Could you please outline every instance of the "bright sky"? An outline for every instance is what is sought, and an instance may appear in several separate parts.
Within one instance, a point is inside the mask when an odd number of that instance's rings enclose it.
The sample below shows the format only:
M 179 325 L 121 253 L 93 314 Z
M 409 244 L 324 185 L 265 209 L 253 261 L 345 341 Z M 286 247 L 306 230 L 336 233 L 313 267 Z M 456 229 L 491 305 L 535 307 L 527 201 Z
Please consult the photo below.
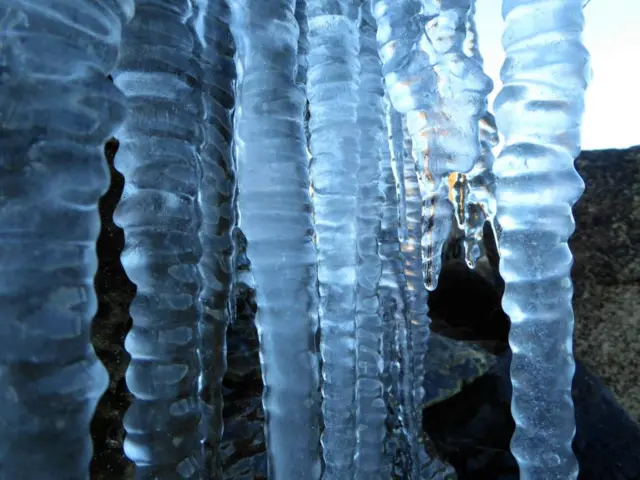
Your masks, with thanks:
M 637 24 L 640 17 L 640 0 L 592 0 L 585 8 L 586 21 L 584 42 L 591 55 L 593 78 L 586 95 L 586 110 L 583 122 L 582 149 L 587 150 L 614 148 L 625 148 L 640 144 L 640 127 L 636 116 L 640 110 L 640 67 L 637 62 L 640 49 L 640 29 Z M 499 73 L 504 57 L 501 42 L 502 27 L 501 0 L 477 0 L 477 22 L 481 52 L 484 58 L 486 73 L 493 79 L 495 87 L 490 99 L 490 105 L 501 88 Z

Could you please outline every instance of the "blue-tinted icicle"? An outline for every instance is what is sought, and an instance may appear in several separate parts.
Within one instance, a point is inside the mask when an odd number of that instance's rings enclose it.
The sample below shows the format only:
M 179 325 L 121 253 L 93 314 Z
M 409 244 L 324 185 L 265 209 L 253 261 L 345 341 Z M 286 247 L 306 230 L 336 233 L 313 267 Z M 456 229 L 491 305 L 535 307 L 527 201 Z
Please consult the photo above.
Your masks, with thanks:
M 583 192 L 584 184 L 574 167 L 574 158 L 580 153 L 580 131 L 590 57 L 581 40 L 584 23 L 581 0 L 504 0 L 503 7 L 505 29 L 502 42 L 507 56 L 501 72 L 503 87 L 495 102 L 496 120 L 506 142 L 494 165 L 497 182 L 498 222 L 501 228 L 500 249 L 500 272 L 506 284 L 502 305 L 511 320 L 509 339 L 512 352 L 511 373 L 513 392 L 511 407 L 516 426 L 510 447 L 520 467 L 520 477 L 527 480 L 574 479 L 578 476 L 578 465 L 571 448 L 575 425 L 571 388 L 575 367 L 572 348 L 572 337 L 574 320 L 571 302 L 573 291 L 570 272 L 573 261 L 567 242 L 575 227 L 571 208 Z
M 402 392 L 400 382 L 401 365 L 400 361 L 398 336 L 401 335 L 400 330 L 405 328 L 405 298 L 406 280 L 404 276 L 399 237 L 399 218 L 397 185 L 391 162 L 390 141 L 381 143 L 381 168 L 380 185 L 384 197 L 379 238 L 379 253 L 381 260 L 381 274 L 379 286 L 379 297 L 383 320 L 383 357 L 384 363 L 383 376 L 386 403 L 391 412 L 388 422 L 392 425 L 392 431 L 388 433 L 385 444 L 386 461 L 393 463 L 394 471 L 400 462 L 399 453 L 405 440 L 402 428 L 404 420 L 403 415 Z M 384 110 L 388 112 L 391 107 L 388 101 L 383 99 Z M 387 121 L 388 134 L 390 129 Z
M 200 184 L 203 172 L 199 147 L 205 140 L 203 125 L 204 113 L 201 86 L 203 75 L 197 58 L 201 49 L 193 25 L 196 18 L 190 0 L 173 1 L 171 6 L 160 0 L 139 0 L 136 7 L 136 15 L 123 34 L 123 43 L 118 66 L 113 75 L 115 84 L 127 95 L 131 111 L 121 130 L 116 133 L 121 144 L 114 164 L 126 179 L 121 201 L 113 218 L 125 231 L 125 246 L 121 259 L 125 271 L 138 290 L 130 308 L 133 326 L 125 341 L 125 347 L 132 357 L 126 376 L 128 388 L 136 396 L 123 421 L 127 433 L 124 445 L 125 453 L 136 465 L 136 478 L 202 478 L 204 465 L 201 426 L 202 417 L 199 390 L 201 366 L 198 354 L 202 312 L 201 298 L 203 279 L 199 264 L 203 253 L 201 239 Z
M 103 156 L 104 144 L 126 115 L 126 98 L 106 79 L 117 58 L 123 24 L 133 16 L 133 1 L 83 2 L 72 0 L 51 0 L 47 2 L 0 0 L 0 193 L 0 315 L 0 478 L 14 480 L 88 479 L 92 447 L 88 428 L 98 400 L 107 388 L 108 375 L 90 344 L 90 327 L 97 305 L 93 282 L 97 266 L 96 243 L 100 228 L 98 201 L 109 185 L 109 175 Z
M 486 97 L 481 112 L 483 112 L 479 125 L 480 155 L 474 163 L 472 169 L 466 174 L 455 174 L 455 183 L 450 186 L 450 198 L 453 202 L 454 212 L 459 228 L 464 231 L 464 249 L 466 263 L 470 268 L 474 268 L 478 259 L 483 253 L 483 229 L 485 222 L 489 222 L 494 232 L 494 238 L 498 239 L 495 227 L 496 200 L 495 195 L 495 175 L 492 169 L 494 161 L 492 150 L 498 143 L 498 134 L 494 117 L 487 109 L 487 102 Z M 482 65 L 483 59 L 479 50 L 475 20 L 476 0 L 472 0 L 472 4 L 467 16 L 466 25 L 466 35 L 463 47 L 464 54 Z
M 198 300 L 202 308 L 201 317 L 198 325 L 200 368 L 199 390 L 203 416 L 202 423 L 204 470 L 209 477 L 220 478 L 222 474 L 219 448 L 223 431 L 221 383 L 226 369 L 226 330 L 235 313 L 235 305 L 231 293 L 235 275 L 234 244 L 232 233 L 236 220 L 235 198 L 236 194 L 235 165 L 231 150 L 232 137 L 233 83 L 235 79 L 234 46 L 229 24 L 230 15 L 227 0 L 195 0 L 196 11 L 194 24 L 198 41 L 196 53 L 203 72 L 202 83 L 202 95 L 204 111 L 204 119 L 202 123 L 203 143 L 200 149 L 201 170 L 198 204 L 201 213 L 199 236 L 203 254 L 197 267 L 203 281 Z
M 403 116 L 396 111 L 391 105 L 391 101 L 388 97 L 388 92 L 386 92 L 385 98 L 388 103 L 388 107 L 386 113 L 387 128 L 391 137 L 391 142 L 392 160 L 391 164 L 395 174 L 397 195 L 398 197 L 397 206 L 399 218 L 398 233 L 400 242 L 404 242 L 407 236 L 406 213 L 406 193 L 404 181 L 403 125 Z
M 308 0 L 309 39 L 308 76 L 307 90 L 310 109 L 310 148 L 312 153 L 311 176 L 314 192 L 313 198 L 315 217 L 320 303 L 319 315 L 321 328 L 320 351 L 322 359 L 322 387 L 324 427 L 322 442 L 325 467 L 324 476 L 325 480 L 343 480 L 353 478 L 356 447 L 355 389 L 356 381 L 356 330 L 355 326 L 357 242 L 356 238 L 357 192 L 356 175 L 359 163 L 359 132 L 357 121 L 359 73 L 358 3 L 347 0 Z
M 263 399 L 270 479 L 279 480 L 301 479 L 317 480 L 321 472 L 319 445 L 319 381 L 315 336 L 317 331 L 316 256 L 312 239 L 313 231 L 309 193 L 309 181 L 303 122 L 305 99 L 303 88 L 297 84 L 299 28 L 294 16 L 296 0 L 230 0 L 232 32 L 237 44 L 236 63 L 238 77 L 236 103 L 234 149 L 238 166 L 238 199 L 240 226 L 247 239 L 247 250 L 255 283 L 258 308 L 256 319 L 260 341 L 260 355 L 264 386 Z
M 358 113 L 358 127 L 361 133 L 360 144 L 361 148 L 360 163 L 357 173 L 357 220 L 356 231 L 358 243 L 356 326 L 357 348 L 357 377 L 356 384 L 357 406 L 357 445 L 355 478 L 365 480 L 388 480 L 389 475 L 384 460 L 385 421 L 387 413 L 383 392 L 384 388 L 382 381 L 383 366 L 382 351 L 382 318 L 379 311 L 378 290 L 381 272 L 381 260 L 378 250 L 378 239 L 382 210 L 382 193 L 379 188 L 380 172 L 380 146 L 386 139 L 382 102 L 384 94 L 380 61 L 377 52 L 375 21 L 370 14 L 370 0 L 364 0 L 361 9 L 360 34 L 360 62 L 361 66 Z
M 491 83 L 476 61 L 468 58 L 463 54 L 464 28 L 471 0 L 455 2 L 442 2 L 435 0 L 375 0 L 373 10 L 378 22 L 378 40 L 388 92 L 394 108 L 405 115 L 412 141 L 423 200 L 423 231 L 422 244 L 425 285 L 430 290 L 436 289 L 441 263 L 442 248 L 450 233 L 452 208 L 447 198 L 447 177 L 451 172 L 467 173 L 480 154 L 478 135 L 478 125 L 482 103 L 490 89 Z
M 424 447 L 420 441 L 422 424 L 422 404 L 424 396 L 424 387 L 425 365 L 430 323 L 428 315 L 427 295 L 422 268 L 423 263 L 420 242 L 422 235 L 421 209 L 422 201 L 415 161 L 411 158 L 412 150 L 411 138 L 404 123 L 403 130 L 404 148 L 403 152 L 404 160 L 403 180 L 405 185 L 406 195 L 407 237 L 401 246 L 404 266 L 404 274 L 407 283 L 406 294 L 406 312 L 405 323 L 406 337 L 403 356 L 403 388 L 406 398 L 408 438 L 411 451 L 411 463 L 409 476 L 412 480 L 425 478 L 421 459 Z

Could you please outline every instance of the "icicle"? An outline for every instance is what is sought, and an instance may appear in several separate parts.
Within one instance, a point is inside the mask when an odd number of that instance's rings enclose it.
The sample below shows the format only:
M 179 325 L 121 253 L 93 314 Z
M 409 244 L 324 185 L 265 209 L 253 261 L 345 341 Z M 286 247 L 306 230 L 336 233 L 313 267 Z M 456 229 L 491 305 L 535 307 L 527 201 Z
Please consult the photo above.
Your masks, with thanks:
M 108 189 L 109 175 L 104 158 L 104 144 L 126 116 L 126 99 L 106 78 L 117 58 L 123 25 L 133 17 L 133 1 L 112 1 L 107 4 L 53 0 L 46 2 L 0 0 L 0 263 L 3 272 L 0 278 L 0 462 L 0 477 L 12 480 L 50 478 L 88 479 L 92 450 L 89 425 L 98 401 L 108 386 L 108 375 L 90 343 L 90 327 L 97 305 L 93 282 L 97 266 L 96 243 L 100 229 L 98 199 Z
M 193 20 L 198 38 L 196 56 L 203 70 L 202 88 L 204 108 L 204 118 L 202 123 L 204 142 L 200 150 L 201 166 L 198 205 L 201 212 L 199 237 L 203 252 L 198 268 L 203 281 L 198 300 L 203 309 L 198 328 L 200 365 L 199 391 L 204 416 L 202 420 L 203 451 L 205 478 L 221 478 L 222 473 L 219 447 L 223 431 L 222 381 L 226 368 L 226 330 L 234 315 L 235 305 L 231 293 L 235 277 L 234 244 L 232 233 L 236 220 L 236 194 L 235 167 L 231 151 L 232 132 L 231 113 L 234 106 L 233 85 L 235 78 L 234 47 L 229 26 L 229 10 L 226 0 L 195 0 L 196 10 Z
M 407 414 L 412 462 L 410 479 L 428 478 L 422 470 L 423 445 L 420 441 L 422 420 L 422 404 L 424 396 L 424 389 L 423 385 L 425 372 L 426 350 L 429 334 L 430 320 L 428 316 L 427 295 L 424 285 L 421 250 L 419 246 L 422 237 L 421 206 L 422 202 L 415 162 L 411 157 L 413 151 L 411 139 L 405 124 L 403 129 L 404 149 L 403 154 L 405 158 L 403 174 L 406 192 L 407 232 L 407 239 L 401 246 L 404 264 L 404 273 L 407 282 L 406 297 L 406 321 L 407 343 L 403 389 L 409 397 L 407 404 Z
M 496 201 L 495 196 L 495 176 L 492 170 L 494 159 L 492 150 L 498 143 L 498 134 L 493 115 L 487 111 L 487 103 L 486 98 L 482 110 L 483 114 L 480 120 L 479 132 L 481 151 L 471 170 L 467 174 L 457 173 L 450 174 L 450 198 L 454 207 L 454 211 L 458 225 L 464 232 L 464 247 L 466 263 L 470 268 L 474 268 L 478 259 L 483 253 L 483 229 L 485 221 L 489 221 L 494 231 L 494 238 L 498 239 L 495 224 Z M 483 60 L 479 52 L 475 22 L 475 8 L 476 0 L 473 0 L 467 18 L 467 29 L 464 44 L 464 53 L 482 65 Z
M 387 103 L 386 117 L 387 127 L 390 135 L 392 156 L 391 164 L 394 171 L 396 182 L 396 187 L 398 198 L 397 205 L 399 218 L 398 233 L 400 242 L 404 242 L 407 236 L 406 215 L 406 194 L 404 182 L 404 176 L 403 131 L 403 121 L 402 114 L 398 113 L 392 106 L 387 92 L 385 92 L 385 96 Z
M 355 395 L 356 373 L 356 268 L 357 248 L 356 237 L 357 191 L 356 174 L 359 163 L 359 130 L 357 126 L 358 89 L 360 66 L 358 56 L 358 3 L 347 0 L 308 0 L 309 40 L 308 82 L 307 89 L 311 117 L 309 122 L 311 151 L 313 155 L 311 174 L 318 254 L 318 271 L 320 302 L 320 351 L 322 359 L 322 386 L 324 427 L 322 442 L 325 465 L 324 480 L 345 480 L 353 477 L 356 442 Z
M 198 266 L 204 250 L 199 237 L 202 221 L 199 200 L 200 181 L 203 173 L 199 148 L 203 141 L 202 69 L 192 57 L 200 51 L 193 25 L 194 11 L 189 0 L 175 1 L 169 9 L 162 0 L 138 2 L 135 17 L 123 33 L 123 43 L 118 65 L 113 75 L 114 82 L 128 97 L 132 112 L 117 134 L 120 144 L 114 165 L 126 177 L 123 194 L 113 219 L 125 231 L 125 246 L 121 259 L 125 271 L 138 290 L 130 308 L 133 326 L 125 341 L 125 347 L 132 357 L 126 376 L 128 388 L 136 396 L 123 421 L 127 434 L 124 444 L 125 453 L 136 465 L 136 478 L 163 477 L 200 478 L 204 468 L 201 425 L 202 415 L 199 388 L 201 364 L 198 354 L 200 321 L 203 311 L 198 299 L 204 283 Z
M 381 272 L 381 260 L 378 250 L 378 239 L 382 210 L 382 196 L 379 188 L 380 168 L 380 144 L 386 140 L 386 132 L 383 133 L 384 119 L 382 107 L 383 89 L 381 66 L 377 52 L 375 20 L 370 15 L 370 0 L 364 0 L 361 9 L 360 36 L 360 62 L 361 66 L 358 113 L 358 127 L 361 133 L 361 158 L 357 176 L 357 216 L 356 233 L 358 241 L 357 288 L 356 307 L 357 367 L 356 391 L 357 399 L 357 442 L 355 478 L 363 480 L 388 480 L 388 476 L 382 475 L 384 455 L 385 422 L 387 411 L 383 396 L 382 372 L 383 368 L 382 351 L 382 319 L 379 311 L 378 290 Z
M 379 237 L 379 252 L 382 264 L 379 288 L 379 296 L 383 317 L 383 379 L 385 387 L 385 403 L 393 413 L 388 422 L 393 425 L 400 424 L 401 407 L 398 402 L 401 396 L 399 347 L 397 339 L 399 329 L 404 327 L 405 310 L 406 280 L 404 276 L 399 237 L 399 220 L 397 186 L 391 163 L 390 142 L 381 142 L 381 169 L 380 184 L 384 195 L 384 199 Z M 401 448 L 400 443 L 403 439 L 398 436 L 403 434 L 394 430 L 387 435 L 385 445 L 387 461 L 392 462 L 395 468 L 398 462 L 397 451 Z M 387 99 L 382 100 L 386 112 L 391 108 Z M 390 477 L 387 471 L 383 470 L 386 479 Z M 390 125 L 386 125 L 390 134 Z
M 581 41 L 584 22 L 581 0 L 504 0 L 503 11 L 506 26 L 502 41 L 507 56 L 501 72 L 503 87 L 495 102 L 496 119 L 506 142 L 494 165 L 497 182 L 498 222 L 501 228 L 500 246 L 500 272 L 506 285 L 502 304 L 511 321 L 509 340 L 512 352 L 511 375 L 513 388 L 512 413 L 517 427 L 510 446 L 519 465 L 521 479 L 576 479 L 579 467 L 571 448 L 575 427 L 571 388 L 575 367 L 572 350 L 573 316 L 571 301 L 573 290 L 570 275 L 573 259 L 566 241 L 575 229 L 571 208 L 583 192 L 584 184 L 574 167 L 573 161 L 580 151 L 580 130 L 590 57 Z
M 255 283 L 258 308 L 256 319 L 260 341 L 260 355 L 264 387 L 265 435 L 268 451 L 269 479 L 316 479 L 320 477 L 318 367 L 315 339 L 317 328 L 317 307 L 315 266 L 316 256 L 312 241 L 308 172 L 303 125 L 305 98 L 303 90 L 297 85 L 299 28 L 294 16 L 296 0 L 269 2 L 262 0 L 230 0 L 233 33 L 237 46 L 236 65 L 238 74 L 234 147 L 238 164 L 240 226 L 247 239 L 247 250 Z
M 379 24 L 378 41 L 386 83 L 394 108 L 405 115 L 413 143 L 424 204 L 422 249 L 425 284 L 429 290 L 435 289 L 441 265 L 442 248 L 450 233 L 452 209 L 447 199 L 447 178 L 451 172 L 467 173 L 480 154 L 478 135 L 478 125 L 482 103 L 490 89 L 491 82 L 476 62 L 463 55 L 464 25 L 469 7 L 469 0 L 456 3 L 431 0 L 375 0 L 373 11 Z

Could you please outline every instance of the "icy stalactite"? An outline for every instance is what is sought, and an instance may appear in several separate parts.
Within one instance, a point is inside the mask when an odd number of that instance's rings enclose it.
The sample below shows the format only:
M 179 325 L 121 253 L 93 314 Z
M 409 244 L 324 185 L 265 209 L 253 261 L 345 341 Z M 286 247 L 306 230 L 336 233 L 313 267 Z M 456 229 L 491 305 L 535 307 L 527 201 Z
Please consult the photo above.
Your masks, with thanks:
M 428 315 L 427 292 L 424 285 L 422 251 L 420 247 L 420 241 L 423 235 L 422 228 L 422 199 L 416 167 L 416 163 L 412 157 L 413 148 L 410 136 L 406 128 L 405 122 L 402 129 L 404 165 L 403 178 L 406 192 L 407 237 L 401 247 L 404 265 L 404 273 L 407 283 L 406 293 L 405 346 L 401 351 L 404 357 L 402 379 L 405 400 L 407 435 L 409 442 L 411 461 L 409 478 L 414 479 L 423 478 L 422 464 L 423 446 L 420 440 L 422 420 L 422 405 L 424 394 L 423 386 L 430 322 Z
M 387 88 L 394 108 L 405 115 L 412 141 L 420 179 L 424 205 L 422 246 L 424 277 L 428 290 L 435 289 L 440 268 L 442 248 L 450 232 L 452 209 L 447 198 L 447 177 L 451 172 L 467 173 L 480 153 L 478 127 L 482 106 L 491 83 L 476 61 L 463 54 L 464 28 L 470 5 L 469 0 L 459 2 L 427 0 L 375 0 L 372 11 L 378 22 L 378 41 Z
M 387 92 L 385 92 L 385 98 L 387 106 L 386 113 L 386 121 L 391 140 L 390 144 L 392 155 L 391 165 L 395 175 L 397 195 L 398 196 L 397 205 L 399 219 L 398 230 L 399 240 L 403 243 L 406 239 L 407 234 L 406 217 L 406 194 L 404 182 L 403 126 L 403 116 L 395 110 L 392 106 Z
M 356 327 L 357 349 L 356 410 L 357 437 L 355 478 L 365 480 L 386 479 L 381 471 L 383 467 L 386 410 L 383 395 L 382 373 L 383 369 L 382 346 L 383 324 L 379 309 L 378 290 L 381 273 L 381 259 L 379 255 L 378 237 L 382 211 L 382 193 L 379 188 L 380 172 L 380 144 L 386 140 L 382 102 L 384 93 L 381 66 L 377 51 L 375 21 L 370 14 L 370 0 L 364 0 L 361 9 L 360 32 L 360 62 L 361 66 L 358 113 L 358 127 L 361 133 L 360 144 L 360 163 L 357 173 L 357 222 L 356 226 L 358 262 L 357 266 Z
M 256 322 L 260 341 L 260 358 L 264 384 L 263 397 L 269 478 L 287 480 L 296 478 L 313 480 L 320 477 L 319 382 L 315 338 L 317 329 L 316 254 L 312 240 L 313 231 L 309 193 L 309 177 L 303 127 L 304 91 L 297 82 L 299 29 L 295 17 L 296 0 L 263 1 L 259 0 L 234 0 L 230 2 L 232 31 L 237 45 L 236 66 L 238 71 L 234 146 L 238 167 L 238 191 L 239 225 L 247 240 L 247 251 L 255 284 L 257 304 Z
M 485 222 L 489 222 L 494 232 L 494 238 L 498 238 L 495 226 L 496 201 L 495 196 L 495 176 L 492 170 L 494 159 L 492 150 L 498 143 L 498 134 L 493 115 L 487 111 L 488 106 L 486 98 L 482 110 L 483 114 L 479 123 L 480 155 L 476 160 L 468 173 L 453 173 L 449 175 L 449 198 L 454 208 L 454 213 L 458 226 L 464 233 L 463 243 L 466 263 L 470 268 L 474 268 L 478 259 L 484 252 L 483 241 L 483 229 Z M 479 50 L 475 20 L 475 12 L 476 0 L 473 0 L 466 20 L 466 37 L 463 45 L 465 55 L 475 60 L 482 66 L 483 60 Z
M 98 305 L 93 284 L 97 266 L 96 243 L 100 229 L 98 202 L 109 186 L 109 175 L 104 158 L 104 144 L 126 117 L 127 99 L 106 78 L 117 60 L 123 26 L 134 16 L 134 1 L 84 2 L 80 5 L 74 0 L 24 1 L 0 0 L 0 263 L 2 270 L 0 285 L 0 477 L 13 480 L 88 479 L 92 448 L 89 426 L 97 404 L 108 385 L 108 374 L 91 346 L 90 329 Z
M 194 8 L 189 0 L 176 1 L 170 10 L 159 0 L 137 2 L 135 17 L 125 30 L 118 66 L 113 74 L 114 82 L 128 97 L 131 109 L 129 117 L 117 134 L 120 144 L 114 165 L 126 178 L 121 200 L 114 214 L 114 221 L 125 230 L 125 246 L 121 259 L 125 271 L 138 290 L 130 308 L 133 325 L 125 341 L 125 347 L 132 357 L 126 376 L 128 388 L 136 396 L 124 419 L 126 455 L 136 463 L 136 478 L 155 476 L 178 476 L 184 478 L 200 478 L 204 468 L 202 445 L 202 405 L 199 399 L 200 361 L 198 354 L 200 322 L 203 308 L 198 300 L 204 281 L 198 267 L 204 250 L 199 237 L 202 220 L 199 193 L 202 168 L 200 149 L 204 140 L 202 124 L 205 113 L 202 96 L 202 69 L 195 57 L 200 48 L 194 28 Z
M 310 149 L 312 153 L 311 174 L 318 255 L 318 272 L 320 303 L 320 351 L 322 359 L 322 409 L 324 421 L 322 443 L 325 466 L 324 479 L 343 480 L 353 477 L 355 469 L 354 459 L 356 450 L 355 388 L 356 380 L 356 308 L 357 246 L 356 229 L 357 201 L 357 173 L 360 149 L 357 120 L 359 75 L 360 71 L 358 22 L 359 2 L 344 0 L 308 0 L 307 9 L 309 28 L 309 44 L 307 92 L 310 111 Z
M 521 479 L 576 479 L 579 467 L 571 448 L 575 427 L 571 387 L 575 366 L 572 349 L 573 315 L 571 302 L 573 291 L 570 272 L 573 261 L 567 242 L 575 227 L 571 208 L 584 191 L 584 184 L 574 167 L 574 158 L 580 153 L 580 131 L 585 91 L 588 80 L 589 56 L 581 40 L 584 23 L 581 0 L 505 0 L 503 4 L 505 27 L 503 38 L 506 59 L 501 71 L 503 87 L 495 102 L 496 120 L 506 142 L 494 165 L 497 182 L 497 220 L 500 226 L 500 272 L 506 284 L 502 304 L 511 321 L 509 340 L 512 352 L 511 375 L 513 388 L 511 408 L 516 427 L 510 447 L 518 463 Z
M 236 192 L 235 163 L 231 153 L 232 131 L 232 112 L 234 107 L 233 84 L 235 80 L 234 45 L 229 26 L 230 13 L 226 0 L 194 0 L 195 11 L 192 20 L 197 37 L 195 55 L 202 69 L 202 94 L 204 117 L 201 125 L 203 130 L 203 143 L 199 149 L 201 164 L 198 198 L 200 214 L 199 238 L 203 251 L 198 267 L 203 282 L 198 298 L 202 311 L 198 327 L 198 352 L 200 359 L 199 392 L 202 410 L 202 452 L 205 476 L 220 478 L 222 474 L 219 448 L 223 431 L 222 379 L 226 370 L 226 330 L 234 315 L 235 305 L 232 294 L 235 274 L 235 258 L 232 232 L 236 222 Z

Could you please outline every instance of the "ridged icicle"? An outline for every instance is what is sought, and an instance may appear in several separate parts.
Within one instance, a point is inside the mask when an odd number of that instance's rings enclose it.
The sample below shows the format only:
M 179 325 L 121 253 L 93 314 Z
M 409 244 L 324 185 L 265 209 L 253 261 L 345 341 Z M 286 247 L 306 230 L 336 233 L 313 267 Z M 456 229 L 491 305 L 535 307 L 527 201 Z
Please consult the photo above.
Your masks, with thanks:
M 370 0 L 365 0 L 361 7 L 360 34 L 360 62 L 361 66 L 358 113 L 358 127 L 361 133 L 360 144 L 361 148 L 360 165 L 356 175 L 358 185 L 356 230 L 358 242 L 356 325 L 357 349 L 357 378 L 356 382 L 357 408 L 357 442 L 355 480 L 389 480 L 383 472 L 388 470 L 384 462 L 385 421 L 387 410 L 384 400 L 382 345 L 383 324 L 379 309 L 378 290 L 381 272 L 381 261 L 378 248 L 378 237 L 382 212 L 382 194 L 379 188 L 380 172 L 380 146 L 386 139 L 382 102 L 384 94 L 380 61 L 377 53 L 376 24 L 370 13 Z
M 226 370 L 226 331 L 235 314 L 235 303 L 231 294 L 236 270 L 232 232 L 236 222 L 236 184 L 235 165 L 231 150 L 232 136 L 232 112 L 234 107 L 233 84 L 235 80 L 234 45 L 229 26 L 230 14 L 226 0 L 195 0 L 196 11 L 193 20 L 198 41 L 195 53 L 203 70 L 202 91 L 204 118 L 202 123 L 203 143 L 200 148 L 201 170 L 198 204 L 200 213 L 200 228 L 198 233 L 203 253 L 197 268 L 203 280 L 198 300 L 202 309 L 198 327 L 200 367 L 199 392 L 202 409 L 202 441 L 205 477 L 222 478 L 220 447 L 223 430 L 223 419 L 222 380 Z
M 241 228 L 247 240 L 247 251 L 255 284 L 258 309 L 256 314 L 264 388 L 265 435 L 268 457 L 268 477 L 275 480 L 318 479 L 321 473 L 319 415 L 319 371 L 315 338 L 317 333 L 316 254 L 312 239 L 313 231 L 309 193 L 309 176 L 303 125 L 305 94 L 297 80 L 299 28 L 295 16 L 296 0 L 230 0 L 232 32 L 237 45 L 236 64 L 238 72 L 234 146 L 238 167 L 238 204 Z
M 125 435 L 124 452 L 136 465 L 135 478 L 174 477 L 197 480 L 204 474 L 205 462 L 201 446 L 203 413 L 198 386 L 201 373 L 199 334 L 203 308 L 199 299 L 204 280 L 198 268 L 204 250 L 199 236 L 202 219 L 199 196 L 202 167 L 200 148 L 204 140 L 202 124 L 205 114 L 202 98 L 202 69 L 196 58 L 201 50 L 193 24 L 195 11 L 190 0 L 175 1 L 169 9 L 163 0 L 137 1 L 135 17 L 125 30 L 118 65 L 113 74 L 114 82 L 128 97 L 131 113 L 116 135 L 121 143 L 114 164 L 126 179 L 121 200 L 114 214 L 114 221 L 124 230 L 125 242 L 121 262 L 129 278 L 138 288 L 130 307 L 133 326 L 125 340 L 125 347 L 132 357 L 126 373 L 127 386 L 135 398 L 124 419 Z
M 570 480 L 578 477 L 578 464 L 571 448 L 575 430 L 575 423 L 571 389 L 575 366 L 572 347 L 574 317 L 571 302 L 573 291 L 570 272 L 573 261 L 567 242 L 575 227 L 571 208 L 584 191 L 584 184 L 574 167 L 574 159 L 580 153 L 580 134 L 590 58 L 581 40 L 584 23 L 581 0 L 505 0 L 503 4 L 505 27 L 503 38 L 506 59 L 501 71 L 503 87 L 495 102 L 495 115 L 506 142 L 494 165 L 497 182 L 497 219 L 502 231 L 499 240 L 500 272 L 506 284 L 502 304 L 511 321 L 509 340 L 512 352 L 511 377 L 513 388 L 511 408 L 516 427 L 510 447 L 519 465 L 521 480 Z
M 109 186 L 109 174 L 104 157 L 104 144 L 126 117 L 126 98 L 106 78 L 116 62 L 123 25 L 133 17 L 134 1 L 80 2 L 74 0 L 24 1 L 0 0 L 0 268 L 0 477 L 7 480 L 88 479 L 92 448 L 89 426 L 97 403 L 109 384 L 108 373 L 96 355 L 90 340 L 91 323 L 98 307 L 93 281 L 97 266 L 96 243 L 100 230 L 98 202 Z
M 458 2 L 442 2 L 435 0 L 374 0 L 373 12 L 378 22 L 378 42 L 388 92 L 395 109 L 404 114 L 412 141 L 423 200 L 423 227 L 422 240 L 424 280 L 429 291 L 436 289 L 441 263 L 442 248 L 450 233 L 452 208 L 447 198 L 447 178 L 451 172 L 467 173 L 480 154 L 478 127 L 483 103 L 491 86 L 491 81 L 482 71 L 477 62 L 463 55 L 463 46 L 466 17 L 470 7 L 469 0 Z
M 320 350 L 322 361 L 322 406 L 324 429 L 321 439 L 325 464 L 324 480 L 344 480 L 353 478 L 355 472 L 356 434 L 356 328 L 355 324 L 356 312 L 357 245 L 356 230 L 357 202 L 357 173 L 360 151 L 357 120 L 359 76 L 360 72 L 358 22 L 359 2 L 348 0 L 308 0 L 309 44 L 307 93 L 309 101 L 310 119 L 311 180 L 313 185 L 316 241 L 318 252 L 318 274 L 320 302 Z

